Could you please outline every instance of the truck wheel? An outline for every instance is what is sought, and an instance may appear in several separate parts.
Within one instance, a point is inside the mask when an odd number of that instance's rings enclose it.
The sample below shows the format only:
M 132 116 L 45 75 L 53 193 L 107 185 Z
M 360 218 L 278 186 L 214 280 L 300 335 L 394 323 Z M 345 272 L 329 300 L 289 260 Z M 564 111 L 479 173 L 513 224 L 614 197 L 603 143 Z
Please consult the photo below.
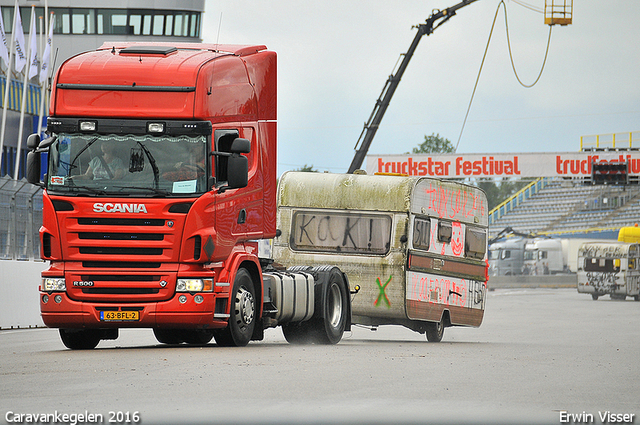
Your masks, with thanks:
M 59 329 L 60 336 L 63 343 L 68 349 L 78 350 L 93 349 L 97 346 L 101 339 L 100 336 L 101 334 L 99 330 L 86 330 L 64 329 Z
M 441 342 L 444 334 L 444 328 L 445 330 L 444 324 L 442 321 L 438 322 L 430 322 L 426 323 L 426 337 L 429 342 Z
M 240 268 L 236 275 L 231 296 L 231 304 L 229 322 L 227 328 L 217 331 L 213 334 L 217 344 L 221 346 L 246 346 L 251 339 L 256 323 L 257 307 L 253 282 L 249 273 L 246 269 Z
M 282 325 L 282 331 L 285 338 L 288 343 L 293 344 L 306 344 L 311 343 L 310 334 L 311 331 L 309 326 L 310 322 L 296 322 L 294 323 L 289 323 Z
M 198 345 L 202 345 L 206 344 L 210 342 L 214 335 L 212 330 L 204 329 L 189 329 L 187 330 L 183 330 L 183 340 L 188 344 Z
M 183 341 L 180 330 L 176 329 L 163 329 L 153 328 L 154 335 L 158 342 L 165 344 L 169 344 L 173 345 L 182 343 Z
M 336 267 L 330 271 L 324 295 L 324 305 L 320 306 L 322 313 L 322 318 L 314 319 L 310 322 L 312 342 L 319 344 L 337 344 L 342 338 L 347 323 L 348 301 L 348 295 L 343 277 L 340 271 Z

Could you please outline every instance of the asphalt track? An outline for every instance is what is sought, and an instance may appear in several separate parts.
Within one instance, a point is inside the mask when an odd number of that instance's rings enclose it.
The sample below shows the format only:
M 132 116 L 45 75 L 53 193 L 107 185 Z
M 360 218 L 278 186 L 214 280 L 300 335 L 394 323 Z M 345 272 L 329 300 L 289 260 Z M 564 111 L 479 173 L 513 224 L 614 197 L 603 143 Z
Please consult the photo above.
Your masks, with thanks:
M 200 423 L 243 424 L 310 424 L 333 423 L 376 424 L 408 423 L 559 424 L 576 414 L 588 420 L 570 423 L 603 423 L 599 415 L 609 412 L 638 421 L 640 388 L 638 365 L 640 342 L 640 302 L 611 300 L 607 296 L 596 301 L 572 288 L 497 289 L 488 293 L 484 322 L 480 328 L 447 328 L 442 343 L 427 343 L 424 336 L 397 326 L 380 327 L 376 332 L 356 326 L 337 346 L 294 346 L 286 343 L 279 329 L 267 331 L 265 340 L 242 348 L 221 348 L 212 343 L 204 346 L 166 346 L 157 343 L 150 330 L 123 330 L 118 341 L 102 341 L 95 351 L 67 351 L 52 328 L 0 331 L 0 423 L 27 423 L 27 415 L 49 414 L 56 421 L 64 415 L 94 415 L 91 420 L 77 423 L 127 423 L 160 424 Z

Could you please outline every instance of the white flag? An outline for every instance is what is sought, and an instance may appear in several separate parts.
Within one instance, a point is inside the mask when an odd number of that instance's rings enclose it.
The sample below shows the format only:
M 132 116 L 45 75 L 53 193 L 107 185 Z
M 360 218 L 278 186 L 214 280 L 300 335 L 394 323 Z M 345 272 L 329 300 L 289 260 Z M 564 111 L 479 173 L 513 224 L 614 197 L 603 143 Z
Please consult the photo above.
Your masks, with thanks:
M 16 2 L 15 14 L 16 12 L 16 22 L 15 47 L 16 51 L 15 62 L 15 69 L 18 73 L 22 72 L 24 68 L 27 63 L 26 50 L 25 51 L 26 46 L 20 13 L 20 10 Z
M 53 28 L 54 30 L 55 15 L 51 13 L 51 17 L 49 25 L 49 30 L 47 40 L 42 57 L 42 65 L 39 79 L 41 84 L 44 84 L 48 76 L 49 70 L 49 66 L 52 46 Z
M 32 6 L 30 37 L 29 65 L 28 78 L 30 80 L 38 74 L 39 65 L 37 55 L 37 37 L 35 21 L 35 8 Z
M 4 62 L 7 67 L 9 67 L 9 42 L 6 37 L 6 33 L 4 23 L 2 18 L 2 14 L 0 12 L 0 35 L 2 39 L 2 43 L 0 43 L 0 57 Z

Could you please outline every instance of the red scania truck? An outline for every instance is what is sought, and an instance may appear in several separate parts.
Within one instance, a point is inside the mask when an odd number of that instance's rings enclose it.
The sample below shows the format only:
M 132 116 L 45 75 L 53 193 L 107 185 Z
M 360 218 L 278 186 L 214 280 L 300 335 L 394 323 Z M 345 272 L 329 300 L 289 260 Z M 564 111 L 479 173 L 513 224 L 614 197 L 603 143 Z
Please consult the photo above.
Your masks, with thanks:
M 347 276 L 333 266 L 297 267 L 297 271 L 278 270 L 260 256 L 257 240 L 276 237 L 276 54 L 260 46 L 115 42 L 71 58 L 61 65 L 53 80 L 46 140 L 32 134 L 28 139 L 28 180 L 43 187 L 43 224 L 40 231 L 42 258 L 51 264 L 42 274 L 40 297 L 42 319 L 48 327 L 58 328 L 63 342 L 70 349 L 92 349 L 103 339 L 117 339 L 119 328 L 152 328 L 158 342 L 203 344 L 214 338 L 220 346 L 244 346 L 251 340 L 262 340 L 264 329 L 281 325 L 288 342 L 337 343 L 352 324 Z M 41 178 L 41 157 L 47 160 L 47 173 Z

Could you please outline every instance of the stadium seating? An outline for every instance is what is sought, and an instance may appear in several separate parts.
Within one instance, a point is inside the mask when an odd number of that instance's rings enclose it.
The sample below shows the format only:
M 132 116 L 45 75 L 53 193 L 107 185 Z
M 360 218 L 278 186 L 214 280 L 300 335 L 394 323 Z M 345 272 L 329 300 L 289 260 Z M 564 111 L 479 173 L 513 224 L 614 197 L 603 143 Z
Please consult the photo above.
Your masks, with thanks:
M 542 234 L 587 233 L 615 229 L 640 223 L 640 185 L 616 186 L 586 185 L 580 180 L 549 179 L 543 188 L 491 223 L 489 235 L 494 236 L 506 227 L 510 227 L 521 233 Z

